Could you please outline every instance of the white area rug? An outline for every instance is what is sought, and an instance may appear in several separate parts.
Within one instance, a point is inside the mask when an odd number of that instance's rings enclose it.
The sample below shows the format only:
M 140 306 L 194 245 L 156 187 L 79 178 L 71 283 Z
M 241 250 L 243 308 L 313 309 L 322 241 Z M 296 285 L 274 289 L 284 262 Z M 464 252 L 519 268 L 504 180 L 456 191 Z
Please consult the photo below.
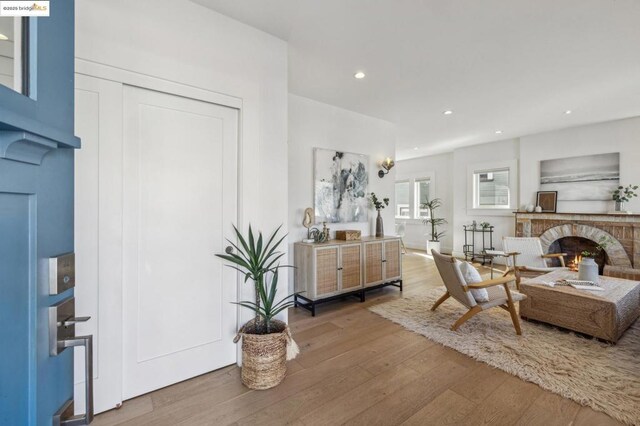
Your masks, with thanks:
M 441 344 L 501 370 L 536 384 L 545 389 L 602 412 L 629 425 L 640 425 L 640 319 L 629 329 L 615 346 L 540 324 L 521 321 L 523 336 L 516 335 L 508 313 L 498 308 L 480 313 L 467 322 L 455 333 L 449 328 L 467 309 L 452 299 L 447 300 L 434 312 L 430 311 L 431 306 L 446 291 L 443 287 L 438 289 L 430 289 L 423 295 L 404 298 L 370 307 L 371 311 Z

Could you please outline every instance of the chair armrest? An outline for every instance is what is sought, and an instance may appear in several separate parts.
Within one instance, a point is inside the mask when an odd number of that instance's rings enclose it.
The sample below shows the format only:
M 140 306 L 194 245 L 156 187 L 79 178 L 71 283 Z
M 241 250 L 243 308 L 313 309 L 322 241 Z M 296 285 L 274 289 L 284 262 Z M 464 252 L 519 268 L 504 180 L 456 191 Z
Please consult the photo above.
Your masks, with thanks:
M 504 285 L 508 283 L 516 280 L 516 278 L 512 276 L 504 277 L 478 282 L 480 283 L 469 284 L 465 287 L 465 291 L 469 291 L 471 289 L 480 289 L 500 285 Z
M 542 257 L 545 258 L 559 258 L 568 256 L 568 254 L 566 253 L 551 253 L 547 254 L 543 254 Z
M 564 257 L 568 256 L 567 255 L 566 253 L 551 253 L 547 254 L 543 254 L 542 257 L 542 258 L 546 259 L 547 258 L 557 258 L 560 262 L 562 267 L 566 267 Z

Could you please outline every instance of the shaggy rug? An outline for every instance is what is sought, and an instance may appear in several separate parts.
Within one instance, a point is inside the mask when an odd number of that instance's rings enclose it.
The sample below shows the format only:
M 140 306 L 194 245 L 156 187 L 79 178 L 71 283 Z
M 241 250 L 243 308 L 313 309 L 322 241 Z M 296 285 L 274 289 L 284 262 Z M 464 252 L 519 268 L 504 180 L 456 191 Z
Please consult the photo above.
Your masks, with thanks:
M 640 321 L 636 321 L 615 346 L 598 341 L 542 324 L 521 321 L 523 336 L 516 335 L 508 312 L 496 308 L 480 313 L 467 322 L 455 333 L 449 328 L 467 309 L 452 299 L 447 300 L 434 312 L 430 311 L 431 306 L 446 291 L 443 287 L 429 290 L 425 294 L 400 299 L 370 307 L 371 311 L 445 346 L 449 347 L 478 360 L 581 404 L 603 412 L 620 421 L 630 425 L 640 425 Z

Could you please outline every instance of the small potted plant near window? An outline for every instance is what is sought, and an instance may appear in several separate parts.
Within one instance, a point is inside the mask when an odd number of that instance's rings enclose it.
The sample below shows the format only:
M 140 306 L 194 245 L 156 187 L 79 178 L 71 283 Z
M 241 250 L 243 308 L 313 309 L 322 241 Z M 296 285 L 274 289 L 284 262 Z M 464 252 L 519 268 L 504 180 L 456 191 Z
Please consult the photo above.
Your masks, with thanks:
M 629 202 L 632 198 L 637 197 L 637 193 L 635 192 L 639 187 L 636 185 L 629 185 L 625 187 L 620 186 L 612 193 L 612 198 L 615 202 L 615 211 L 622 213 L 632 213 L 625 210 L 625 203 Z
M 288 326 L 283 322 L 275 319 L 276 315 L 293 305 L 292 294 L 276 302 L 279 272 L 280 268 L 289 267 L 278 263 L 285 253 L 276 250 L 286 236 L 279 238 L 280 225 L 267 241 L 260 232 L 255 236 L 250 225 L 246 239 L 234 225 L 237 243 L 227 240 L 230 244 L 224 254 L 215 255 L 231 263 L 229 266 L 243 274 L 245 283 L 250 280 L 254 285 L 255 293 L 255 301 L 242 301 L 237 304 L 254 312 L 255 317 L 240 328 L 234 342 L 242 338 L 242 366 L 241 377 L 243 384 L 252 389 L 260 390 L 272 388 L 277 385 L 284 379 L 286 372 L 286 361 L 295 358 L 299 349 L 291 337 Z
M 598 244 L 593 252 L 584 250 L 580 253 L 582 258 L 578 266 L 578 280 L 590 281 L 596 283 L 599 275 L 599 268 L 594 258 L 601 252 L 606 249 L 608 245 L 613 241 L 609 238 L 605 236 L 598 241 Z
M 435 199 L 429 200 L 425 203 L 421 204 L 421 209 L 428 209 L 429 213 L 429 217 L 423 220 L 424 224 L 430 227 L 430 236 L 427 241 L 426 246 L 427 253 L 430 254 L 432 249 L 440 252 L 441 248 L 441 238 L 445 235 L 445 231 L 438 231 L 438 227 L 448 223 L 444 218 L 436 218 L 435 214 L 435 210 L 442 206 L 442 200 L 439 198 L 433 198 Z
M 375 237 L 384 237 L 383 221 L 381 215 L 381 211 L 384 207 L 389 205 L 389 198 L 384 198 L 381 202 L 373 192 L 372 192 L 369 198 L 371 205 L 375 208 L 377 212 L 376 225 L 376 232 Z

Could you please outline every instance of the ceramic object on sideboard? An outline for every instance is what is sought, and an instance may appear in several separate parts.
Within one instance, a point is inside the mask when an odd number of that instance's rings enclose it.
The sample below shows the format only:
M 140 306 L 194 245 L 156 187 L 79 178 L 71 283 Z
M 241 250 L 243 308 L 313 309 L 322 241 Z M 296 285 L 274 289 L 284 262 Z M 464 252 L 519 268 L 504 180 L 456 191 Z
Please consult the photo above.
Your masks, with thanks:
M 378 210 L 378 215 L 376 219 L 376 232 L 375 236 L 378 237 L 384 237 L 383 220 L 381 216 L 380 210 Z

